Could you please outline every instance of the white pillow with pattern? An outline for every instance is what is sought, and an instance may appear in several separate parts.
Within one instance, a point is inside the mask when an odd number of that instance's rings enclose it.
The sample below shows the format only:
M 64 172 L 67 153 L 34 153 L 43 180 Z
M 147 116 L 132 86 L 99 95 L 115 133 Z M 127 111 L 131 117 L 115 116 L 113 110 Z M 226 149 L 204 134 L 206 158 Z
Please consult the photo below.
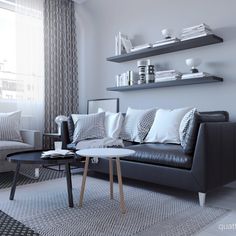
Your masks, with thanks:
M 3 141 L 16 141 L 21 142 L 23 141 L 21 136 L 20 133 L 20 127 L 21 111 L 15 111 L 17 112 L 4 113 L 0 113 L 0 140 Z
M 137 109 L 133 109 L 129 107 L 127 111 L 121 132 L 120 137 L 124 140 L 129 141 L 142 143 L 143 142 L 151 127 L 153 123 L 156 111 L 156 109 L 141 110 Z

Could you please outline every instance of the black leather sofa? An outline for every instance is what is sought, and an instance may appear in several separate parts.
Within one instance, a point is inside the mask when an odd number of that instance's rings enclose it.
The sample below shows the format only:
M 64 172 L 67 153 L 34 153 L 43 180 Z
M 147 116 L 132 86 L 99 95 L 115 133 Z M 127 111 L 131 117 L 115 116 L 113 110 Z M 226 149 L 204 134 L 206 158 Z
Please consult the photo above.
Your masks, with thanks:
M 121 159 L 122 176 L 129 178 L 183 189 L 199 193 L 199 202 L 202 207 L 205 203 L 206 193 L 216 188 L 236 180 L 236 122 L 229 122 L 228 112 L 201 112 L 202 122 L 199 127 L 194 153 L 191 155 L 185 154 L 181 145 L 152 143 L 150 144 L 142 144 L 125 142 L 125 146 L 136 151 L 134 156 Z M 62 122 L 62 135 L 63 147 L 67 149 L 70 142 L 69 136 L 73 129 L 68 122 Z M 91 164 L 89 168 L 95 171 L 108 174 L 108 160 L 101 159 L 97 164 Z

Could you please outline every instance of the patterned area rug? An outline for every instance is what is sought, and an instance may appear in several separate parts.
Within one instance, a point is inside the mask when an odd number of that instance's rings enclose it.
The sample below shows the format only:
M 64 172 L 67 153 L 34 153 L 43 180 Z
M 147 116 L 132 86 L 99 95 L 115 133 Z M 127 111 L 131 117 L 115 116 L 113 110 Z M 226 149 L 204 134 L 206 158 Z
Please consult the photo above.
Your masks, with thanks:
M 200 207 L 196 199 L 184 199 L 168 194 L 125 185 L 124 189 L 127 213 L 122 215 L 119 208 L 118 195 L 118 187 L 116 183 L 114 187 L 115 193 L 115 200 L 109 200 L 109 181 L 88 177 L 87 181 L 83 207 L 78 208 L 79 188 L 82 176 L 73 176 L 73 191 L 75 204 L 75 208 L 69 208 L 67 201 L 66 183 L 65 178 L 17 187 L 15 201 L 8 201 L 9 191 L 5 189 L 0 190 L 0 209 L 41 235 L 44 236 L 113 236 L 140 235 L 147 235 L 152 228 L 156 228 L 156 235 L 176 236 L 185 235 L 191 235 L 197 232 L 228 212 L 226 210 L 207 207 Z
M 38 179 L 36 179 L 30 178 L 20 174 L 17 183 L 17 185 L 22 185 L 39 182 L 53 179 L 60 178 L 64 177 L 65 175 L 63 171 L 57 171 L 44 168 L 40 168 L 40 175 Z M 6 172 L 4 173 L 0 173 L 0 189 L 7 188 L 11 187 L 12 185 L 13 178 L 14 174 L 14 172 Z M 30 168 L 24 169 L 22 167 L 21 172 L 22 172 L 27 175 L 30 176 L 34 177 L 34 168 Z
M 40 234 L 34 233 L 34 231 L 30 229 L 23 224 L 17 221 L 3 212 L 1 210 L 0 213 L 0 235 L 3 236 L 37 236 Z
M 5 213 L 0 210 L 0 235 L 3 236 L 36 236 L 40 235 L 36 233 L 32 230 L 20 222 L 14 219 Z M 62 171 L 58 171 L 42 168 L 40 168 L 40 177 L 37 179 L 30 178 L 20 174 L 17 183 L 17 185 L 22 185 L 40 182 L 53 179 L 61 178 L 65 176 L 64 172 Z M 5 173 L 0 173 L 0 189 L 9 188 L 11 187 L 14 174 L 14 172 L 7 172 Z M 34 168 L 22 168 L 21 171 L 26 175 L 34 177 Z

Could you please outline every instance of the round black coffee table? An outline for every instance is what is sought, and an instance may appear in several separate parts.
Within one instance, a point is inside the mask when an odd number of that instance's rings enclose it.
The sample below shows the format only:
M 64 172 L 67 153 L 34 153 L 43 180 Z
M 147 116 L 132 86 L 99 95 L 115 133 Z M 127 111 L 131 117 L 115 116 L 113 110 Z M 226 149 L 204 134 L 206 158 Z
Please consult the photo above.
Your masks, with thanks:
M 81 159 L 75 156 L 75 157 L 62 158 L 44 159 L 41 158 L 42 151 L 27 151 L 25 152 L 15 153 L 7 155 L 7 159 L 9 162 L 16 163 L 16 168 L 15 172 L 12 186 L 9 199 L 12 200 L 14 199 L 17 181 L 19 174 L 20 166 L 21 164 L 25 164 L 56 165 L 65 165 L 66 178 L 67 182 L 67 187 L 68 197 L 69 207 L 73 207 L 74 206 L 73 201 L 72 184 L 71 175 L 71 167 L 70 169 L 71 164 L 79 164 L 81 160 Z

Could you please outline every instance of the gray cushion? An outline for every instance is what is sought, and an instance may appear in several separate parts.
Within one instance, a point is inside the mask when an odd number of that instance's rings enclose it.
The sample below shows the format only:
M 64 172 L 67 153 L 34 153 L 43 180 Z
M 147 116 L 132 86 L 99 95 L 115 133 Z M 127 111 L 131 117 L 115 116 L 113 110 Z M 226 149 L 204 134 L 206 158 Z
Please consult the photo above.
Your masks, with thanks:
M 30 150 L 34 149 L 34 147 L 28 144 L 20 142 L 12 141 L 0 141 L 0 159 L 5 159 L 7 155 L 11 153 L 23 151 Z
M 145 163 L 150 164 L 154 164 L 172 167 L 174 167 L 186 169 L 191 169 L 192 163 L 192 156 L 185 154 L 181 145 L 169 144 L 159 144 L 153 143 L 151 144 L 143 144 L 128 146 L 127 148 L 131 149 L 136 151 L 134 155 L 133 156 L 123 157 L 120 159 L 124 160 L 128 160 Z
M 77 120 L 75 124 L 75 128 L 73 136 L 73 143 L 75 143 L 75 144 L 82 140 L 88 139 L 103 138 L 105 137 L 105 112 L 103 112 L 99 113 L 86 115 L 82 115 L 77 117 Z

